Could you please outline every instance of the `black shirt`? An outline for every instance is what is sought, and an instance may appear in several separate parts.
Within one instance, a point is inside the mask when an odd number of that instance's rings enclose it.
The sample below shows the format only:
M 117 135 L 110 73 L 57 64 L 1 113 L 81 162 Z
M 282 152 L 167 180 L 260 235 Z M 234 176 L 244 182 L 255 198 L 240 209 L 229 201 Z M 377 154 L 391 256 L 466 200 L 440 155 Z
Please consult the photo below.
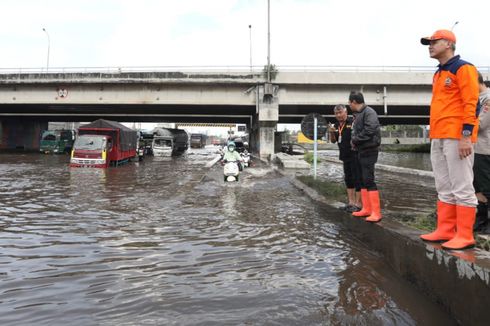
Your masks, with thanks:
M 337 121 L 334 125 L 337 131 L 334 133 L 336 142 L 337 142 L 339 149 L 339 159 L 343 161 L 347 161 L 352 159 L 355 154 L 352 150 L 350 142 L 351 142 L 352 123 L 353 121 L 352 117 L 347 117 L 347 120 L 342 124 Z M 340 138 L 339 136 L 340 133 Z

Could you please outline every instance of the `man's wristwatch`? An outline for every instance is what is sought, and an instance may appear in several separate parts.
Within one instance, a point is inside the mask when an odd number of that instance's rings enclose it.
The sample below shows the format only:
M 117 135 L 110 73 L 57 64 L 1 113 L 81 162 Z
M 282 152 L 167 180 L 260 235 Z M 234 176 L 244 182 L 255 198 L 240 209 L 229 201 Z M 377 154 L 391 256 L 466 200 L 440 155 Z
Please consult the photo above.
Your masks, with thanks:
M 472 135 L 472 132 L 469 130 L 464 130 L 463 129 L 462 134 L 464 137 L 468 137 Z

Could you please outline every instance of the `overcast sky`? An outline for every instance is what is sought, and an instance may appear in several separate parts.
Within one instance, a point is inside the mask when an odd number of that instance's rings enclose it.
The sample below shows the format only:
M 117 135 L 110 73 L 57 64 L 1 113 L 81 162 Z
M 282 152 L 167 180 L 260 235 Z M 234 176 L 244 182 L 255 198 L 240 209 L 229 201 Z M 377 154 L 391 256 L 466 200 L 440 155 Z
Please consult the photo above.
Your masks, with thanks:
M 45 27 L 50 37 L 50 67 L 191 66 L 249 66 L 249 25 L 252 25 L 252 60 L 254 65 L 263 66 L 267 59 L 267 0 L 62 0 L 1 0 L 0 38 L 3 42 L 0 54 L 0 68 L 41 67 L 46 66 L 48 37 L 43 31 Z M 450 29 L 456 21 L 457 51 L 462 57 L 478 66 L 490 66 L 490 35 L 488 31 L 489 13 L 486 1 L 425 1 L 365 0 L 271 0 L 271 62 L 277 65 L 327 66 L 334 65 L 436 66 L 436 62 L 429 58 L 427 48 L 419 44 L 420 37 L 429 35 L 437 29 L 443 28 Z

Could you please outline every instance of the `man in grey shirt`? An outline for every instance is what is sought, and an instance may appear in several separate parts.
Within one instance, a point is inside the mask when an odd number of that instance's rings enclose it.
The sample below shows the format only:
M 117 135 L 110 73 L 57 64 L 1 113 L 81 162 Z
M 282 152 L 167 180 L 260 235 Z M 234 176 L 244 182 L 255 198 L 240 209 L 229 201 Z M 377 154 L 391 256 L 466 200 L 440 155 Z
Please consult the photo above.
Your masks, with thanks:
M 478 203 L 476 217 L 476 221 L 474 225 L 474 230 L 483 233 L 490 234 L 490 227 L 488 227 L 488 201 L 490 197 L 490 111 L 490 89 L 487 87 L 490 83 L 489 81 L 484 81 L 483 76 L 479 72 L 478 77 L 480 91 L 479 98 L 480 106 L 478 139 L 475 146 L 474 173 L 474 185 Z

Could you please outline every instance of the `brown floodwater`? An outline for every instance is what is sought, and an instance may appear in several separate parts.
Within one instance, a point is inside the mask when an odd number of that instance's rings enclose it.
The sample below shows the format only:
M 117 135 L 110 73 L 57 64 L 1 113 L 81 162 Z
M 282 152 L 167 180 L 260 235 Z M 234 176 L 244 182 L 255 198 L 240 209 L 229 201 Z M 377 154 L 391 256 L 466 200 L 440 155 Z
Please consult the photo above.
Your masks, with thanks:
M 357 240 L 335 220 L 341 211 L 316 204 L 291 185 L 287 178 L 276 173 L 269 167 L 260 165 L 246 170 L 238 183 L 224 184 L 220 165 L 208 168 L 204 165 L 214 157 L 213 150 L 195 150 L 184 157 L 172 159 L 147 158 L 143 161 L 105 170 L 68 168 L 68 156 L 29 154 L 0 154 L 0 325 L 365 325 L 451 325 L 455 322 L 438 306 L 413 289 L 411 285 L 397 276 L 383 261 L 381 257 Z

